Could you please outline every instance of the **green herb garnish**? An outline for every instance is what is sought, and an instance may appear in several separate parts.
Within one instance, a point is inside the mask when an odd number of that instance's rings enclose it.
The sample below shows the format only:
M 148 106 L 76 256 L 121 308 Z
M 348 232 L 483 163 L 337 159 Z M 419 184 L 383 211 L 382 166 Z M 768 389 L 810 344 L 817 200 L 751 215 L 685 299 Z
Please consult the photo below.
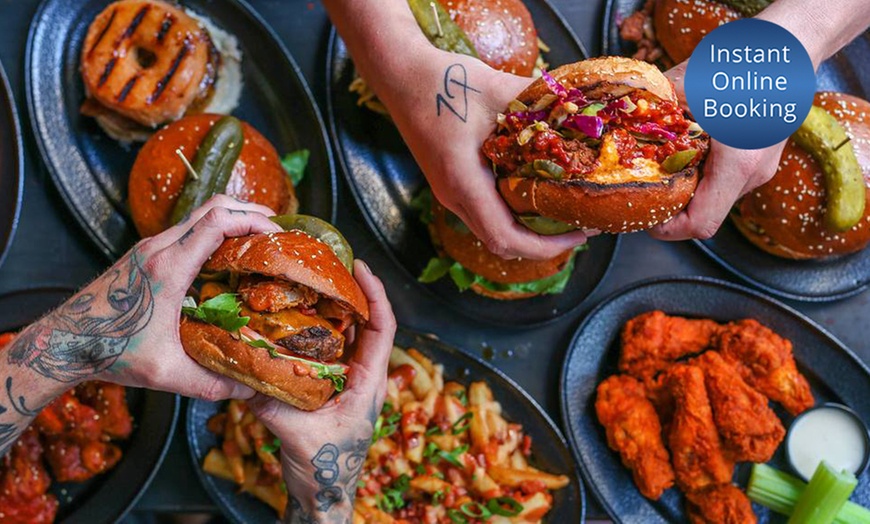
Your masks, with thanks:
M 282 166 L 289 176 L 294 187 L 298 185 L 301 181 L 303 179 L 310 155 L 310 151 L 306 149 L 302 149 L 285 155 L 281 162 Z
M 281 444 L 280 440 L 276 437 L 271 443 L 267 443 L 262 445 L 260 449 L 264 452 L 269 453 L 274 453 L 280 448 Z
M 452 435 L 459 435 L 463 433 L 468 430 L 469 426 L 469 421 L 473 416 L 473 412 L 467 412 L 458 419 L 452 426 Z

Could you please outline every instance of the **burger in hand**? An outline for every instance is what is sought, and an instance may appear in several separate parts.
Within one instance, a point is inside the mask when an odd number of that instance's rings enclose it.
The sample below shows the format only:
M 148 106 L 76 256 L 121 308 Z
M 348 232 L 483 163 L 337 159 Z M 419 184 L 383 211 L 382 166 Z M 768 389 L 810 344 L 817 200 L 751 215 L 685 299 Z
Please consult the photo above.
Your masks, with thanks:
M 259 392 L 304 410 L 317 410 L 336 392 L 342 391 L 348 370 L 343 361 L 347 332 L 352 326 L 366 322 L 369 316 L 367 299 L 350 272 L 353 255 L 343 237 L 330 225 L 318 219 L 296 215 L 274 219 L 289 231 L 245 236 L 225 240 L 203 267 L 202 277 L 206 282 L 201 289 L 199 303 L 190 297 L 185 299 L 180 330 L 182 344 L 188 355 L 206 368 L 239 381 Z
M 564 66 L 543 75 L 520 94 L 498 118 L 496 131 L 483 143 L 483 153 L 492 163 L 499 192 L 521 222 L 540 234 L 558 234 L 574 229 L 592 229 L 616 234 L 648 229 L 673 217 L 687 205 L 698 183 L 700 166 L 709 149 L 709 137 L 681 110 L 673 85 L 658 69 L 647 63 L 622 57 L 603 57 Z

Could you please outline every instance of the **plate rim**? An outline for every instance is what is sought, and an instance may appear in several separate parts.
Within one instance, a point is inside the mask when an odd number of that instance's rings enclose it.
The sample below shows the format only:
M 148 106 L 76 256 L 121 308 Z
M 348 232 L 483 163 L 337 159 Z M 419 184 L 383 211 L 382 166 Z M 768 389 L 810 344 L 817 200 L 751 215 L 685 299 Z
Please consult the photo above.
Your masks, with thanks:
M 580 456 L 578 443 L 574 434 L 568 409 L 568 392 L 567 381 L 570 363 L 575 352 L 579 351 L 577 342 L 580 336 L 596 316 L 606 307 L 616 300 L 639 289 L 673 283 L 684 284 L 700 284 L 746 295 L 776 309 L 780 309 L 809 329 L 816 331 L 840 350 L 870 379 L 870 367 L 861 360 L 853 351 L 817 322 L 790 306 L 759 291 L 740 284 L 712 277 L 696 275 L 692 276 L 667 276 L 647 278 L 629 284 L 618 289 L 607 296 L 587 314 L 572 334 L 560 373 L 559 386 L 559 397 L 561 417 L 574 459 L 579 464 L 585 483 L 589 485 L 596 501 L 616 524 L 624 522 L 603 497 L 595 484 L 586 479 L 591 476 L 585 463 Z
M 4 106 L 3 111 L 8 112 L 11 120 L 11 126 L 12 140 L 10 144 L 13 150 L 10 156 L 14 159 L 15 166 L 12 170 L 12 175 L 15 179 L 11 184 L 13 191 L 12 198 L 14 202 L 11 222 L 9 224 L 8 234 L 0 242 L 0 266 L 1 268 L 9 252 L 16 235 L 23 205 L 25 169 L 24 146 L 23 133 L 14 94 L 10 84 L 2 62 L 0 62 L 0 102 Z
M 76 205 L 70 191 L 62 181 L 49 156 L 39 119 L 35 117 L 38 113 L 33 95 L 33 60 L 36 33 L 45 12 L 51 4 L 63 0 L 41 0 L 29 25 L 24 54 L 25 95 L 29 119 L 42 162 L 48 171 L 54 184 L 61 196 L 67 209 L 74 215 L 79 227 L 83 230 L 102 256 L 112 262 L 120 256 L 113 253 L 113 248 L 101 239 L 99 234 L 89 226 L 83 211 Z M 283 41 L 261 15 L 245 0 L 223 0 L 217 5 L 234 4 L 249 16 L 262 32 L 276 44 L 299 84 L 317 122 L 320 138 L 323 144 L 330 182 L 329 193 L 329 218 L 332 223 L 336 222 L 338 209 L 338 184 L 334 155 L 323 116 L 306 79 L 295 60 Z
M 154 465 L 141 483 L 123 505 L 114 512 L 111 522 L 116 522 L 120 520 L 130 512 L 146 492 L 163 463 L 176 432 L 180 413 L 180 396 L 173 393 L 145 388 L 133 388 L 141 391 L 146 399 L 150 397 L 171 403 L 171 408 L 170 422 L 166 428 L 165 437 L 155 458 Z M 13 299 L 19 296 L 25 296 L 31 294 L 53 293 L 70 296 L 78 290 L 68 286 L 56 285 L 54 286 L 35 286 L 12 290 L 0 294 L 0 300 Z M 76 521 L 77 513 L 88 506 L 86 504 L 76 509 L 65 518 L 56 522 L 62 524 Z M 134 420 L 139 432 L 145 429 Z M 52 483 L 56 481 L 52 476 Z M 107 484 L 104 489 L 109 489 Z
M 326 108 L 331 145 L 335 150 L 339 168 L 342 173 L 360 213 L 363 217 L 368 228 L 393 264 L 406 276 L 414 281 L 415 287 L 423 289 L 432 297 L 450 308 L 453 313 L 465 318 L 471 318 L 491 325 L 517 329 L 524 329 L 540 327 L 553 323 L 575 312 L 583 305 L 598 291 L 611 272 L 622 241 L 621 235 L 611 235 L 613 242 L 612 252 L 601 277 L 588 294 L 579 301 L 555 315 L 535 322 L 524 322 L 519 325 L 511 322 L 500 322 L 494 319 L 458 310 L 441 294 L 436 292 L 432 287 L 419 282 L 417 278 L 399 259 L 384 234 L 374 221 L 365 200 L 358 187 L 350 169 L 343 149 L 336 118 L 337 114 L 333 97 L 333 86 L 334 82 L 333 69 L 338 43 L 341 38 L 334 26 L 330 26 L 325 64 L 326 76 Z M 566 30 L 585 58 L 590 56 L 586 47 L 565 18 L 548 0 L 535 0 L 542 3 Z
M 401 324 L 397 327 L 395 339 L 401 336 L 413 339 L 426 339 L 427 343 L 436 346 L 439 350 L 449 354 L 458 354 L 480 365 L 497 376 L 524 398 L 529 405 L 541 416 L 550 430 L 557 438 L 559 444 L 566 450 L 573 463 L 569 464 L 571 471 L 570 478 L 576 483 L 580 498 L 580 522 L 585 522 L 588 505 L 586 493 L 585 479 L 580 470 L 580 464 L 563 432 L 555 421 L 540 404 L 535 398 L 515 382 L 512 378 L 490 363 L 473 354 L 462 350 L 460 346 L 449 343 L 434 334 L 416 330 Z M 199 445 L 194 437 L 194 433 L 191 429 L 193 424 L 191 414 L 200 405 L 218 403 L 200 399 L 190 399 L 185 414 L 185 430 L 187 439 L 189 454 L 198 477 L 209 497 L 219 509 L 222 514 L 234 522 L 239 522 L 233 514 L 228 514 L 213 494 L 210 482 L 206 482 L 206 475 L 199 462 L 195 452 Z

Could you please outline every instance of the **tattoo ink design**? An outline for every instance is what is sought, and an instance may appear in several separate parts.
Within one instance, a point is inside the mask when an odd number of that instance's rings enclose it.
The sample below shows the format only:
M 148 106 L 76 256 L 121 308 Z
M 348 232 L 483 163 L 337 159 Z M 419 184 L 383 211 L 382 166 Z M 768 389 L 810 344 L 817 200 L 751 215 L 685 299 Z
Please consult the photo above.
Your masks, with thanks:
M 8 349 L 8 362 L 13 365 L 26 366 L 45 377 L 66 383 L 89 377 L 110 368 L 125 351 L 132 337 L 147 325 L 153 312 L 153 300 L 150 280 L 140 265 L 137 252 L 133 251 L 126 262 L 108 273 L 105 297 L 98 297 L 93 293 L 83 293 L 47 317 L 43 327 L 25 331 Z
M 184 245 L 184 243 L 191 237 L 195 230 L 195 227 L 191 227 L 191 228 L 184 232 L 184 233 L 177 241 L 179 245 Z
M 12 392 L 12 384 L 13 380 L 11 376 L 6 378 L 6 391 L 10 402 L 14 410 L 21 415 L 27 417 L 34 417 L 39 414 L 41 408 L 34 410 L 28 409 L 26 406 L 26 402 L 24 396 L 18 396 L 17 400 Z M 7 410 L 0 405 L 0 415 Z
M 445 107 L 464 123 L 467 122 L 468 112 L 468 91 L 480 93 L 481 91 L 472 87 L 468 84 L 467 71 L 463 64 L 457 63 L 449 66 L 445 71 L 443 81 L 443 93 L 436 94 L 436 104 L 437 116 L 441 117 L 442 111 L 442 106 Z
M 338 459 L 340 453 L 338 447 L 331 443 L 327 443 L 322 447 L 310 462 L 316 467 L 314 477 L 321 486 L 330 486 L 335 483 L 339 476 Z
M 358 476 L 365 462 L 367 455 L 371 437 L 367 439 L 358 439 L 355 448 L 351 450 L 345 461 L 345 465 L 348 476 L 350 480 L 346 486 L 346 492 L 348 497 L 352 500 L 355 495 L 357 487 L 355 480 Z

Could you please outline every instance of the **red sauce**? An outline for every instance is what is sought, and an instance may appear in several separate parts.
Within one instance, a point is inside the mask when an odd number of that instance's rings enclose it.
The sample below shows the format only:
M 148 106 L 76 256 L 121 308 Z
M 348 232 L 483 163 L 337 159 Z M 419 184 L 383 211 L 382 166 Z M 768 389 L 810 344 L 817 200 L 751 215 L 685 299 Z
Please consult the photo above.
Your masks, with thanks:
M 416 375 L 416 369 L 412 366 L 408 364 L 405 364 L 398 367 L 389 375 L 389 379 L 395 383 L 399 391 L 402 391 L 408 388 Z

